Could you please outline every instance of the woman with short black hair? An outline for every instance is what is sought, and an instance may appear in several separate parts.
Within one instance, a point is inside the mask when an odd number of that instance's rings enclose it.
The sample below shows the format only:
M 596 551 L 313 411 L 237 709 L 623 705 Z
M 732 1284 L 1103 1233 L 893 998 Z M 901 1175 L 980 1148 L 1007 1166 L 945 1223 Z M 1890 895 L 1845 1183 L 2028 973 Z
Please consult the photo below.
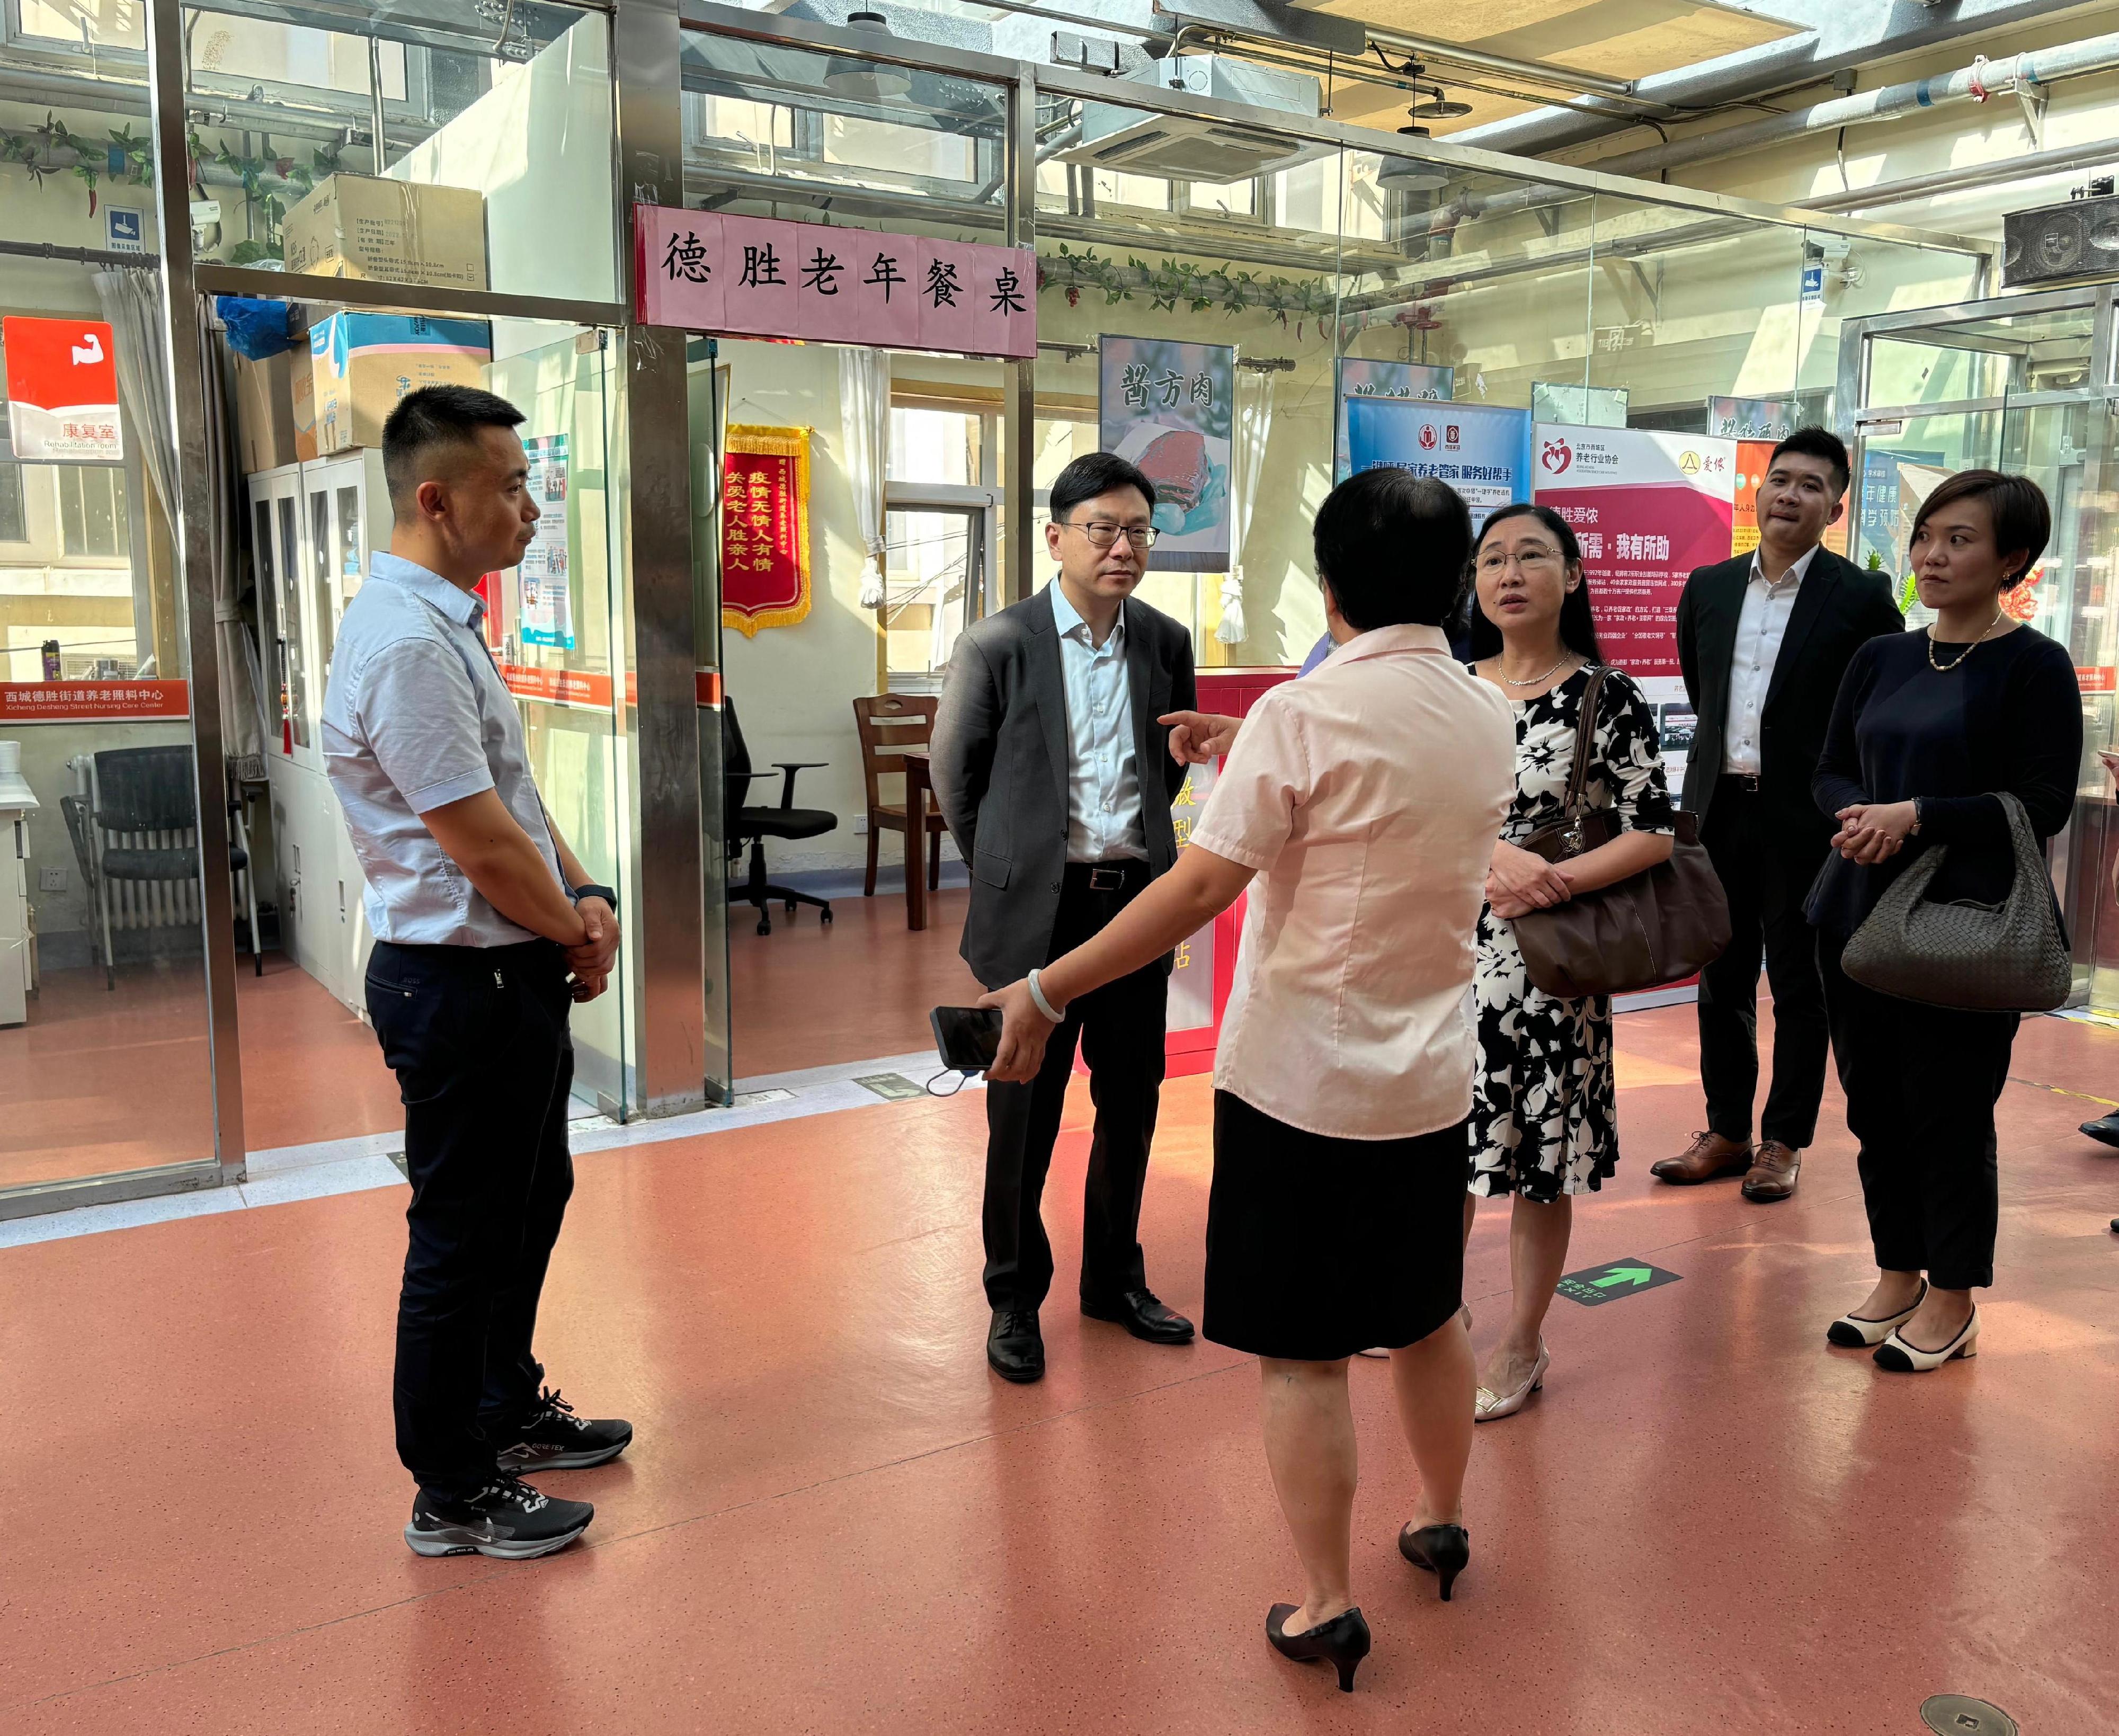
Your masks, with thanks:
M 985 1000 L 1005 1017 L 992 1079 L 1028 1077 L 1065 1002 L 1158 957 L 1250 891 L 1243 948 L 1218 1043 L 1203 1330 L 1211 1340 L 1259 1358 L 1266 1455 L 1305 1581 L 1302 1601 L 1271 1606 L 1266 1637 L 1288 1658 L 1329 1662 L 1348 1689 L 1371 1637 L 1353 1594 L 1351 1525 L 1357 1465 L 1347 1359 L 1366 1346 L 1389 1347 L 1401 1424 L 1421 1475 L 1418 1502 L 1398 1547 L 1445 1597 L 1471 1555 L 1461 1494 L 1472 1436 L 1474 1368 L 1463 1323 L 1459 1200 L 1476 1051 L 1463 1014 L 1482 879 L 1511 794 L 1511 731 L 1506 705 L 1451 657 L 1444 630 L 1472 540 L 1467 508 L 1439 480 L 1379 468 L 1342 482 L 1319 509 L 1313 541 L 1333 651 L 1310 677 L 1273 687 L 1241 722 L 1190 713 L 1166 716 L 1175 757 L 1194 762 L 1226 751 L 1226 763 L 1178 863 L 1087 944 Z
M 1950 853 L 1927 890 L 1931 900 L 1993 904 L 2008 898 L 2016 870 L 2010 820 L 1997 792 L 2014 795 L 2042 844 L 2067 823 L 2080 770 L 2084 727 L 2079 687 L 2067 649 L 2010 615 L 2005 600 L 2044 552 L 2052 525 L 2045 495 L 2029 478 L 1982 469 L 1953 476 L 1929 495 L 1917 515 L 1909 550 L 1921 602 L 1936 614 L 1927 628 L 1871 640 L 1853 657 L 1839 693 L 1812 793 L 1840 828 L 1806 907 L 1817 927 L 1833 1042 L 1853 1133 L 1879 1277 L 1867 1299 L 1829 1326 L 1829 1340 L 1846 1348 L 1876 1346 L 1875 1362 L 1889 1370 L 1924 1372 L 1977 1352 L 1980 1322 L 1972 1292 L 1991 1284 L 1999 1205 L 1994 1106 L 2006 1081 L 2018 1014 L 1939 1007 L 1886 996 L 1849 980 L 1839 965 L 1846 945 L 1899 873 L 1926 848 L 1946 846 Z

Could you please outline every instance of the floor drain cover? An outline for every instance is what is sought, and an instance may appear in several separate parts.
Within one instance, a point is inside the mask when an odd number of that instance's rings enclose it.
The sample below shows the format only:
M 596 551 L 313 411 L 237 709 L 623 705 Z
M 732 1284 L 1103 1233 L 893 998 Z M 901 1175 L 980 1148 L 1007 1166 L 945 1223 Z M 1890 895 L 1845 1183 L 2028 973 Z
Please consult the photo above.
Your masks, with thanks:
M 2000 1709 L 1982 1700 L 1954 1693 L 1933 1696 L 1922 1704 L 1921 1714 L 1928 1729 L 1944 1736 L 2019 1736 L 2015 1721 Z

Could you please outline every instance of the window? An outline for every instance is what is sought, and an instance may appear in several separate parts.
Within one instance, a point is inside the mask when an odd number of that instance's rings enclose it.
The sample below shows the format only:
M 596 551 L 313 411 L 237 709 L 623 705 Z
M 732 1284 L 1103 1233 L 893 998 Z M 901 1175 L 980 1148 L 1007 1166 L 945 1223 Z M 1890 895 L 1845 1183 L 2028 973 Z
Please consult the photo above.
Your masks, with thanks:
M 27 542 L 28 536 L 21 464 L 12 461 L 12 441 L 6 402 L 0 400 L 0 544 Z
M 116 466 L 58 466 L 57 471 L 64 554 L 71 558 L 116 559 L 129 552 L 123 471 Z

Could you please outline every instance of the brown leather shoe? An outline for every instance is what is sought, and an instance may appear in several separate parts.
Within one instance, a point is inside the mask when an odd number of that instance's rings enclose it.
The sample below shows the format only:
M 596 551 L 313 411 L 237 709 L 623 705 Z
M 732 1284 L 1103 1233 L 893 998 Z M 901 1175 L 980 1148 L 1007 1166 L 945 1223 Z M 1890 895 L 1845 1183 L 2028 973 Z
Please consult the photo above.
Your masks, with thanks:
M 1796 1191 L 1802 1153 L 1777 1140 L 1762 1141 L 1741 1189 L 1744 1197 L 1756 1203 L 1770 1203 L 1787 1200 Z
M 1732 1140 L 1710 1131 L 1696 1133 L 1693 1144 L 1681 1155 L 1658 1161 L 1651 1166 L 1651 1174 L 1659 1180 L 1676 1185 L 1690 1185 L 1746 1172 L 1752 1165 L 1753 1150 L 1750 1142 Z

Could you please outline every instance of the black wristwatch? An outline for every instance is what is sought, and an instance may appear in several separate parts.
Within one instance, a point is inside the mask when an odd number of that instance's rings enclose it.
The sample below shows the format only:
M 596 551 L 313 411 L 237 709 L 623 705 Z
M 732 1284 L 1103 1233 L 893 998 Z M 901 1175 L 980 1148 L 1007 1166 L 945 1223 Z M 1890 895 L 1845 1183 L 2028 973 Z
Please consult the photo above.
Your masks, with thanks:
M 585 883 L 570 889 L 569 897 L 577 903 L 581 898 L 589 896 L 600 897 L 608 903 L 614 915 L 619 910 L 619 896 L 614 889 L 607 886 L 593 883 Z

